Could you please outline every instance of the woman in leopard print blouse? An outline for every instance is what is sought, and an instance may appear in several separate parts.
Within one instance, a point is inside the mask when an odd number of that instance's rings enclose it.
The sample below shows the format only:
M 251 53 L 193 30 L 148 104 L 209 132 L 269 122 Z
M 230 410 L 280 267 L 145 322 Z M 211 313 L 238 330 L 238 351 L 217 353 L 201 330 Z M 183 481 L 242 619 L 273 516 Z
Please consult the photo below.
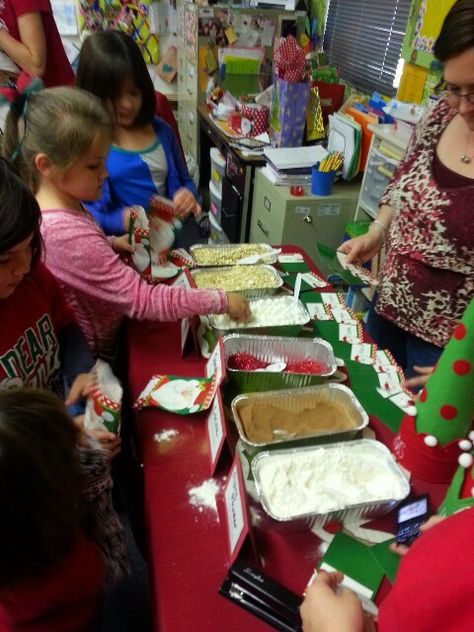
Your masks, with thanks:
M 425 375 L 413 378 L 420 368 L 434 365 L 451 335 L 455 324 L 459 320 L 474 294 L 474 232 L 472 228 L 474 207 L 474 0 L 458 0 L 449 12 L 434 48 L 435 56 L 444 63 L 444 77 L 446 88 L 440 100 L 430 109 L 413 134 L 405 156 L 382 197 L 378 216 L 366 235 L 351 240 L 341 245 L 340 250 L 348 254 L 348 261 L 363 263 L 375 256 L 386 239 L 386 253 L 380 276 L 378 292 L 368 318 L 368 330 L 380 347 L 389 349 L 411 379 L 406 383 L 416 387 L 426 379 Z

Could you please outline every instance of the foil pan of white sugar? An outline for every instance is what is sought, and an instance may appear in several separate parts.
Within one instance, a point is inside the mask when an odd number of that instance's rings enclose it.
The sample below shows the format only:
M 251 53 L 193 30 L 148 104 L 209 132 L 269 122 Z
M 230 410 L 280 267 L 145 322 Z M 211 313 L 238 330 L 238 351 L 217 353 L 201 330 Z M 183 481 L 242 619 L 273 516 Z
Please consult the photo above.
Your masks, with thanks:
M 188 249 L 196 264 L 201 267 L 213 267 L 235 265 L 240 264 L 242 259 L 255 255 L 261 255 L 258 261 L 253 261 L 254 265 L 256 263 L 272 264 L 277 262 L 277 257 L 272 246 L 265 243 L 258 243 L 254 244 L 218 244 L 214 245 L 204 244 L 196 244 Z M 241 265 L 253 265 L 244 263 Z
M 231 406 L 232 414 L 241 439 L 247 448 L 255 455 L 256 450 L 290 448 L 296 445 L 311 445 L 352 439 L 368 425 L 369 417 L 351 390 L 345 386 L 337 384 L 324 384 L 305 388 L 243 394 L 233 399 Z
M 323 526 L 327 523 L 335 521 L 341 522 L 373 519 L 389 512 L 410 493 L 410 485 L 405 475 L 386 446 L 375 440 L 361 439 L 324 445 L 259 452 L 252 461 L 252 471 L 259 499 L 274 528 L 285 530 L 298 530 Z
M 300 300 L 295 301 L 291 296 L 285 295 L 273 297 L 249 300 L 252 315 L 248 322 L 233 322 L 227 314 L 209 315 L 209 324 L 217 335 L 224 336 L 231 333 L 241 333 L 265 335 L 296 337 L 310 320 L 308 311 Z M 263 312 L 263 315 L 255 316 L 259 312 Z
M 320 338 L 302 338 L 279 336 L 268 336 L 244 334 L 231 334 L 223 337 L 224 356 L 227 368 L 227 380 L 236 386 L 236 392 L 244 393 L 303 387 L 322 383 L 335 373 L 337 366 L 332 347 L 328 342 Z M 285 370 L 277 372 L 259 371 L 248 371 L 231 368 L 228 363 L 229 358 L 239 353 L 248 354 L 263 362 L 270 364 L 283 362 L 287 365 L 309 361 L 317 362 L 321 365 L 321 372 L 315 373 L 301 373 Z
M 276 294 L 283 284 L 283 279 L 271 265 L 255 265 L 249 266 L 237 265 L 226 267 L 208 267 L 191 270 L 191 274 L 197 287 L 208 289 L 222 289 L 227 292 L 237 292 L 249 299 L 259 298 Z

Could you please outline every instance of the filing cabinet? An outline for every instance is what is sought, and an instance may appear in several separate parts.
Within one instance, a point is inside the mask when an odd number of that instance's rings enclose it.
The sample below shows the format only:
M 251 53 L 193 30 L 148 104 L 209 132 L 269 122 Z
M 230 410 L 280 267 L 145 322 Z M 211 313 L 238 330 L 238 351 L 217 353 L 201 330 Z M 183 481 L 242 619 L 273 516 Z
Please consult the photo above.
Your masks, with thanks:
M 305 194 L 301 197 L 291 196 L 289 187 L 273 185 L 265 176 L 260 168 L 255 170 L 255 177 L 249 242 L 263 242 L 271 244 L 291 244 L 303 248 L 322 272 L 328 273 L 317 254 L 316 241 L 335 248 L 343 241 L 345 224 L 354 218 L 360 190 L 360 182 L 338 182 L 333 187 L 332 195 L 325 197 L 311 195 L 309 188 L 305 188 Z

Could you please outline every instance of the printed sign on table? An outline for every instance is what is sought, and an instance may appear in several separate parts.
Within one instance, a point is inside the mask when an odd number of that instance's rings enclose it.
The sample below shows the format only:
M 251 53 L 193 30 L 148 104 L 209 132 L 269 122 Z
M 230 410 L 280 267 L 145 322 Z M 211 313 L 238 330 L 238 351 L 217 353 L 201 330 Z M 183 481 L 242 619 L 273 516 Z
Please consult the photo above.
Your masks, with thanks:
M 221 454 L 225 443 L 227 434 L 221 395 L 218 389 L 207 419 L 207 430 L 210 449 L 210 455 L 211 475 L 214 475 Z
M 225 364 L 224 355 L 223 342 L 221 337 L 219 337 L 216 345 L 210 357 L 206 364 L 206 377 L 210 377 L 215 374 L 217 383 L 219 385 L 225 377 Z
M 229 474 L 224 492 L 224 504 L 226 519 L 230 562 L 233 563 L 237 557 L 249 532 L 249 527 L 246 504 L 245 492 L 239 454 L 236 454 Z

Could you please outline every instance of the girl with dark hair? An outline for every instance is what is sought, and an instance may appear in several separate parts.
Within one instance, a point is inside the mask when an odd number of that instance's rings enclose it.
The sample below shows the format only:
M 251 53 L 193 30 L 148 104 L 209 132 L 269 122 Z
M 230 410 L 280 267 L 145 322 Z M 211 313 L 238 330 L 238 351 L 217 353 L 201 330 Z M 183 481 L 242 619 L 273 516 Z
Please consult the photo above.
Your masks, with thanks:
M 120 234 L 128 230 L 129 207 L 139 205 L 148 210 L 151 197 L 157 194 L 172 200 L 175 216 L 159 228 L 166 237 L 159 245 L 160 254 L 173 246 L 181 227 L 181 220 L 191 214 L 197 217 L 202 209 L 197 200 L 197 191 L 190 177 L 174 132 L 162 119 L 155 117 L 156 99 L 154 87 L 141 52 L 132 38 L 120 31 L 96 32 L 85 40 L 80 55 L 76 85 L 96 95 L 113 114 L 114 124 L 113 143 L 106 162 L 108 177 L 105 183 L 102 196 L 97 202 L 87 206 L 107 234 Z
M 83 395 L 87 395 L 91 379 L 89 375 L 93 360 L 83 333 L 76 323 L 72 312 L 65 302 L 62 292 L 54 277 L 41 261 L 40 209 L 34 197 L 22 180 L 12 172 L 5 161 L 0 160 L 0 321 L 2 325 L 0 336 L 0 391 L 14 387 L 29 386 L 53 391 L 62 396 L 67 395 L 66 403 L 71 406 L 71 413 L 78 415 L 83 412 L 83 407 L 76 401 Z M 95 433 L 96 437 L 113 453 L 118 450 L 120 440 L 113 433 Z
M 340 250 L 348 255 L 348 262 L 364 262 L 374 257 L 386 241 L 386 253 L 381 272 L 378 292 L 368 318 L 368 330 L 380 347 L 388 348 L 406 372 L 408 386 L 417 388 L 425 382 L 452 333 L 455 324 L 461 317 L 474 294 L 474 233 L 473 229 L 474 187 L 474 0 L 458 0 L 448 13 L 433 51 L 443 63 L 446 88 L 441 98 L 428 112 L 413 134 L 405 156 L 381 199 L 379 214 L 366 235 L 350 240 L 340 246 Z
M 18 165 L 22 175 L 34 183 L 36 197 L 42 212 L 42 234 L 46 248 L 46 263 L 60 283 L 95 357 L 111 360 L 116 354 L 120 326 L 126 316 L 138 319 L 170 321 L 198 314 L 229 313 L 235 319 L 247 320 L 250 315 L 248 302 L 239 295 L 217 290 L 206 290 L 147 283 L 133 268 L 122 261 L 117 254 L 131 249 L 126 238 L 106 238 L 102 230 L 82 205 L 82 199 L 99 199 L 106 174 L 105 161 L 109 149 L 112 126 L 110 118 L 99 100 L 91 94 L 77 88 L 50 88 L 29 97 L 27 112 L 19 114 L 15 107 L 9 113 L 4 151 L 9 156 L 19 146 Z
M 110 493 L 111 483 L 107 453 L 80 435 L 61 401 L 51 393 L 29 389 L 16 389 L 0 393 L 0 536 L 3 546 L 0 569 L 0 629 L 4 632 L 14 632 L 18 630 L 88 632 L 98 629 L 104 590 L 120 579 L 127 567 L 122 528 L 112 506 Z

